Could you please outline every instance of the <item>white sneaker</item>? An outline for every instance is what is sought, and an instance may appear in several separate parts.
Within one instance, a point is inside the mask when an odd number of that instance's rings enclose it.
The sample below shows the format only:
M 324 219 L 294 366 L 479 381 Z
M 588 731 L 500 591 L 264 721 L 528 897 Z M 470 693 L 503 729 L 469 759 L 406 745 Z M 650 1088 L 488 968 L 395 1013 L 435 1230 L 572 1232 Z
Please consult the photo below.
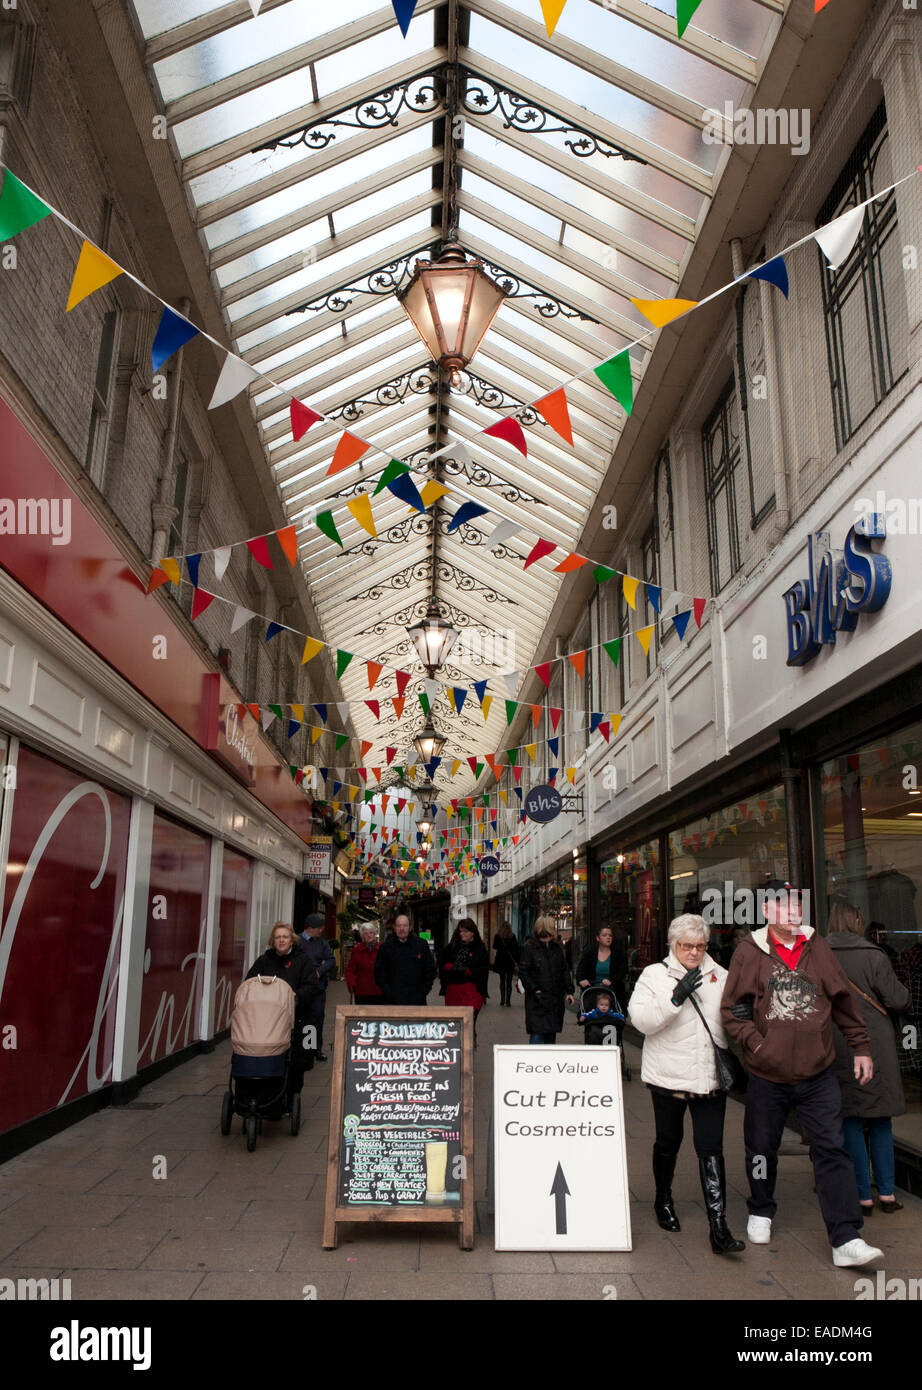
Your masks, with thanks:
M 757 1244 L 770 1244 L 772 1221 L 768 1218 L 750 1215 L 747 1224 L 747 1237 L 750 1243 Z
M 832 1253 L 834 1265 L 839 1267 L 862 1266 L 884 1256 L 882 1250 L 872 1247 L 858 1236 L 850 1241 L 838 1247 L 834 1247 Z

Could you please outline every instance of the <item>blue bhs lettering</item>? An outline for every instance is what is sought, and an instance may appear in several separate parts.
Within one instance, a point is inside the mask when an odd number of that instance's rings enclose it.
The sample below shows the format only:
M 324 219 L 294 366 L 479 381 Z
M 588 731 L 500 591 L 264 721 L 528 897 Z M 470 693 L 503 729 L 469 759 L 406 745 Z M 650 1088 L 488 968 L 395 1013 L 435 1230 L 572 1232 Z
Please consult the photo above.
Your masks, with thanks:
M 892 571 L 889 559 L 872 551 L 871 542 L 886 536 L 885 518 L 879 513 L 862 516 L 848 532 L 843 552 L 835 552 L 830 545 L 828 532 L 811 535 L 808 540 L 809 576 L 807 580 L 799 580 L 783 594 L 786 611 L 788 642 L 787 665 L 803 665 L 814 659 L 823 644 L 835 645 L 837 631 L 852 631 L 856 628 L 859 614 L 878 611 L 885 603 L 890 593 Z

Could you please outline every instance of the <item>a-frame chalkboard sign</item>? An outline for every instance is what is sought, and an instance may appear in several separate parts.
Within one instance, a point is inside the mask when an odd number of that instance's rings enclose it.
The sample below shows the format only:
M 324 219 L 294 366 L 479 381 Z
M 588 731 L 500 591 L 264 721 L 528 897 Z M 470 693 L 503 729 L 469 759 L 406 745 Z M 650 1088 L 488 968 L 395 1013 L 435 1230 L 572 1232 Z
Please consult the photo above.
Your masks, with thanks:
M 346 1222 L 429 1222 L 458 1224 L 461 1249 L 474 1248 L 473 1119 L 473 1011 L 469 1008 L 351 1005 L 336 1008 L 323 1246 L 334 1250 L 338 1242 L 337 1224 Z

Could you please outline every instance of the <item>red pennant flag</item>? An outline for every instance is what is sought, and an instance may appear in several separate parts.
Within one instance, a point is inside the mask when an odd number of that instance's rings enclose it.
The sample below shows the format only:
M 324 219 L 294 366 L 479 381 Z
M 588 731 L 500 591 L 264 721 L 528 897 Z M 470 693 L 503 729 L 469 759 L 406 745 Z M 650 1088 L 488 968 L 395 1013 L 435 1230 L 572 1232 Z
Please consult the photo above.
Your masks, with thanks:
M 360 747 L 361 748 L 360 757 L 363 759 L 373 746 L 373 742 L 362 739 Z
M 532 704 L 531 709 L 533 721 L 533 726 L 536 730 L 540 721 L 542 713 L 542 706 L 538 704 Z
M 392 702 L 398 722 L 402 718 L 405 702 L 404 697 L 392 697 Z
M 517 786 L 521 781 L 522 769 L 519 765 L 513 768 L 515 784 L 516 782 Z
M 253 703 L 249 703 L 245 706 L 249 711 L 254 719 L 258 722 L 260 713 L 260 705 Z
M 467 757 L 467 760 L 472 772 L 476 775 L 477 760 L 476 756 Z M 470 799 L 468 799 L 468 805 L 471 805 Z
M 456 799 L 451 799 L 450 803 L 454 812 L 457 813 L 458 805 L 458 799 L 454 798 Z M 457 832 L 453 832 L 453 837 L 456 837 Z
M 152 571 L 146 591 L 148 595 L 153 592 L 165 583 L 170 582 L 170 578 L 163 569 L 158 566 Z
M 554 567 L 554 572 L 561 573 L 570 573 L 580 568 L 589 563 L 588 558 L 579 555 L 573 552 L 564 559 L 561 563 Z
M 292 525 L 276 531 L 277 538 L 286 557 L 291 565 L 295 565 L 297 560 L 297 550 L 296 527 Z
M 407 672 L 398 670 L 396 673 L 396 681 L 399 697 L 403 697 L 407 686 L 411 678 L 411 674 Z
M 556 433 L 562 437 L 572 447 L 574 443 L 565 389 L 561 388 L 533 403 L 533 408 L 537 410 Z
M 385 751 L 386 753 L 386 764 L 388 768 L 396 755 L 397 751 L 396 747 L 386 747 Z
M 551 662 L 546 662 L 539 665 L 533 669 L 547 690 L 549 687 L 550 680 Z
M 214 600 L 214 595 L 207 592 L 199 588 L 195 588 L 193 596 L 193 600 L 191 612 L 191 618 L 194 620 L 204 613 Z
M 268 542 L 266 536 L 262 536 L 247 541 L 246 544 L 251 553 L 257 561 L 263 568 L 274 569 L 268 549 Z
M 300 785 L 304 778 L 304 773 L 303 769 L 299 769 L 295 775 L 295 784 Z
M 369 690 L 373 689 L 383 669 L 383 665 L 377 663 L 372 661 L 367 661 L 366 665 L 368 676 L 369 686 Z
M 562 713 L 562 708 L 551 707 L 549 711 L 553 730 L 556 733 Z
M 603 721 L 598 725 L 598 729 L 602 734 L 607 744 L 610 740 L 610 723 L 607 721 Z
M 237 716 L 239 722 L 242 723 L 245 717 L 246 712 L 246 708 L 245 704 L 239 703 L 234 706 Z
M 367 773 L 365 767 L 357 767 L 356 770 L 358 774 L 361 778 L 363 782 L 367 782 Z
M 350 466 L 361 458 L 372 446 L 345 430 L 335 450 L 334 456 L 326 475 L 328 477 Z
M 324 418 L 312 409 L 293 397 L 291 401 L 290 414 L 292 431 L 295 442 L 299 441 L 312 426 Z
M 399 798 L 397 802 L 397 812 L 398 814 L 402 813 L 403 809 L 407 804 L 407 798 Z M 398 834 L 397 833 L 396 828 L 394 831 L 394 835 Z
M 557 548 L 555 544 L 545 539 L 539 539 L 526 558 L 523 568 L 526 569 L 534 562 L 553 552 Z
M 374 715 L 376 719 L 380 719 L 380 706 L 378 700 L 365 700 L 366 705 Z
M 482 432 L 486 435 L 501 439 L 510 444 L 527 458 L 527 444 L 521 424 L 512 417 L 502 419 Z
M 700 630 L 702 616 L 706 605 L 707 600 L 703 598 L 694 598 L 693 603 L 694 615 L 697 626 Z
M 574 654 L 569 654 L 568 658 L 577 671 L 581 679 L 584 678 L 586 655 L 586 651 Z

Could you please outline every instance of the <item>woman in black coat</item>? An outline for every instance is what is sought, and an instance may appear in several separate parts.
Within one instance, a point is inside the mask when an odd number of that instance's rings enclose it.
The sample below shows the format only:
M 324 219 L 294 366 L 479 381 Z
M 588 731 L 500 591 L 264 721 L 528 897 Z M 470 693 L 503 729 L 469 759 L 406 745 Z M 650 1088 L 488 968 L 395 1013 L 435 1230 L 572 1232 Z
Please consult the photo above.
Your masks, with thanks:
M 563 950 L 557 938 L 556 927 L 552 918 L 540 917 L 535 922 L 532 937 L 525 942 L 519 966 L 519 975 L 525 990 L 525 1015 L 530 1044 L 553 1044 L 563 1025 L 565 1002 L 573 1002 L 572 985 Z
M 909 991 L 897 978 L 884 950 L 863 938 L 864 925 L 860 912 L 849 903 L 837 902 L 830 908 L 827 941 L 851 984 L 869 1036 L 874 1067 L 873 1079 L 860 1087 L 855 1080 L 851 1054 L 839 1030 L 835 1028 L 836 1068 L 841 1087 L 844 1142 L 855 1168 L 859 1196 L 865 1216 L 875 1210 L 871 1195 L 871 1166 L 878 1191 L 878 1207 L 888 1214 L 903 1208 L 894 1196 L 894 1157 L 891 1117 L 905 1113 L 905 1103 L 899 1066 L 894 1025 L 887 1010 L 904 1011 L 910 1003 Z M 863 1131 L 866 1124 L 870 1149 L 870 1165 Z
M 247 979 L 260 975 L 277 977 L 285 980 L 294 991 L 296 998 L 295 1022 L 292 1033 L 289 1072 L 289 1095 L 301 1091 L 303 1084 L 303 1071 L 313 1068 L 313 1050 L 304 1046 L 303 1027 L 310 1022 L 310 1002 L 321 992 L 322 986 L 315 967 L 288 924 L 279 922 L 274 926 L 267 949 L 253 964 L 246 975 Z
M 512 981 L 519 962 L 519 945 L 508 922 L 503 922 L 502 926 L 495 936 L 493 941 L 494 959 L 493 968 L 500 977 L 501 1005 L 511 1007 Z

